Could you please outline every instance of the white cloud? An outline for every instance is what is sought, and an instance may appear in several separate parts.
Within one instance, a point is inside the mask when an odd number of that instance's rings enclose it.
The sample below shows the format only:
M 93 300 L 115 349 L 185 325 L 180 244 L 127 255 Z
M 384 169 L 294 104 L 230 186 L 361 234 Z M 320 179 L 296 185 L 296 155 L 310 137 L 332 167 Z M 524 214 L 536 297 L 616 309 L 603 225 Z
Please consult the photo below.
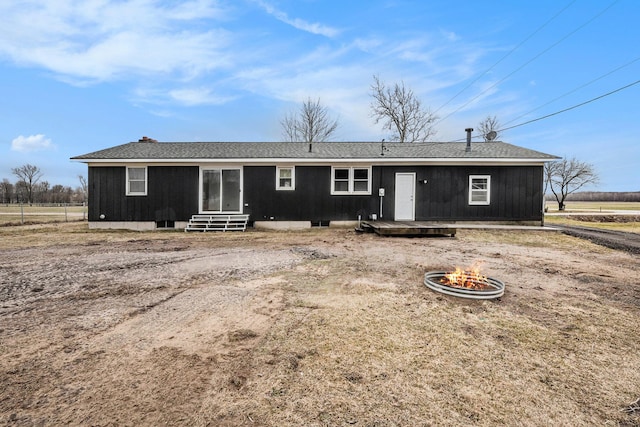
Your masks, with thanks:
M 21 152 L 30 152 L 47 150 L 52 149 L 56 146 L 52 145 L 51 139 L 47 138 L 42 134 L 38 134 L 36 135 L 31 135 L 26 137 L 21 135 L 16 138 L 12 140 L 11 146 L 11 150 Z
M 377 38 L 358 38 L 353 41 L 353 46 L 358 49 L 364 52 L 375 53 L 375 50 L 380 47 L 383 41 Z
M 178 89 L 169 91 L 169 96 L 174 100 L 186 106 L 209 105 L 220 105 L 235 99 L 232 97 L 216 96 L 212 90 L 205 88 L 195 88 L 193 89 Z
M 256 3 L 266 11 L 270 15 L 274 17 L 280 21 L 300 30 L 314 34 L 324 36 L 330 38 L 337 36 L 340 32 L 338 29 L 317 23 L 311 23 L 299 18 L 290 18 L 286 13 L 276 9 L 276 8 L 264 1 L 256 0 Z
M 441 30 L 441 33 L 442 35 L 447 41 L 452 42 L 456 42 L 460 40 L 461 38 L 454 32 L 453 31 Z
M 134 104 L 158 105 L 160 114 L 166 114 L 174 106 L 220 105 L 243 96 L 248 92 L 281 100 L 297 102 L 310 96 L 334 104 L 355 102 L 369 104 L 368 95 L 372 74 L 382 74 L 391 82 L 404 80 L 418 93 L 425 96 L 450 86 L 478 70 L 478 59 L 485 51 L 459 42 L 452 32 L 422 31 L 406 35 L 372 30 L 353 39 L 336 27 L 293 17 L 273 6 L 270 0 L 250 0 L 272 18 L 267 24 L 244 25 L 242 7 L 231 2 L 225 10 L 214 0 L 185 0 L 180 2 L 163 0 L 29 0 L 18 2 L 0 2 L 0 56 L 26 66 L 43 68 L 56 74 L 57 78 L 75 85 L 120 81 L 131 83 L 129 97 Z M 279 36 L 276 27 L 281 26 L 275 19 L 302 31 L 330 38 L 297 39 Z M 453 62 L 447 59 L 451 56 L 463 57 Z
M 69 82 L 75 79 L 82 83 L 144 76 L 150 73 L 167 76 L 173 74 L 188 79 L 216 68 L 228 66 L 229 57 L 218 52 L 229 45 L 228 32 L 212 26 L 212 20 L 223 17 L 223 11 L 210 0 L 196 0 L 180 2 L 176 5 L 167 5 L 158 0 L 128 0 L 117 2 L 102 0 L 33 0 L 29 2 L 0 2 L 0 56 L 7 56 L 19 64 L 43 67 L 58 74 Z M 207 26 L 197 25 L 206 19 Z
M 131 100 L 134 104 L 153 104 L 165 107 L 173 105 L 177 105 L 189 107 L 209 105 L 222 105 L 233 100 L 237 97 L 218 93 L 213 87 L 203 85 L 201 86 L 191 86 L 173 89 L 169 89 L 162 87 L 152 87 L 138 88 L 134 90 Z M 161 116 L 168 116 L 174 114 L 164 110 L 156 110 L 152 113 Z

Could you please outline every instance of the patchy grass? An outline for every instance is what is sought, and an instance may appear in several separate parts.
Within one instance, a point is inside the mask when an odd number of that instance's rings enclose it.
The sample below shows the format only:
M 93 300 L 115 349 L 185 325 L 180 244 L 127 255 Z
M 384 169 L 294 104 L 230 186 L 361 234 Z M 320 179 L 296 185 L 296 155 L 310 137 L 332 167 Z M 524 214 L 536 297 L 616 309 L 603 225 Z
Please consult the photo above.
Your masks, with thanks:
M 53 206 L 25 205 L 5 204 L 0 206 L 0 226 L 29 225 L 47 223 L 52 223 L 72 221 L 83 221 L 86 217 L 86 207 L 78 206 Z
M 553 231 L 460 230 L 455 238 L 386 238 L 344 230 L 318 229 L 300 232 L 193 233 L 173 232 L 90 231 L 80 223 L 0 228 L 0 246 L 5 260 L 3 281 L 23 286 L 23 299 L 2 297 L 0 339 L 0 375 L 7 399 L 0 399 L 0 420 L 11 421 L 12 416 L 23 424 L 145 424 L 247 426 L 307 425 L 311 426 L 530 425 L 639 425 L 640 419 L 633 402 L 640 397 L 640 357 L 636 327 L 640 319 L 640 288 L 637 258 Z M 505 297 L 492 301 L 473 301 L 440 295 L 423 285 L 423 273 L 470 263 L 483 260 L 486 273 L 506 283 Z M 286 255 L 297 260 L 266 271 L 259 263 L 254 271 L 241 273 L 242 263 L 224 266 L 225 257 L 273 258 Z M 42 279 L 46 289 L 34 290 L 29 279 L 38 274 L 51 280 L 50 270 L 70 284 L 58 292 Z
M 437 295 L 424 289 L 410 290 L 402 285 L 408 279 L 419 283 L 420 275 L 407 273 L 390 281 L 388 276 L 375 273 L 376 267 L 361 259 L 320 261 L 304 270 L 284 275 L 292 302 L 255 351 L 254 364 L 259 373 L 257 380 L 246 383 L 245 396 L 227 408 L 233 413 L 248 413 L 270 425 L 522 425 L 589 425 L 624 421 L 625 417 L 616 412 L 623 402 L 632 401 L 634 389 L 628 387 L 640 378 L 633 354 L 636 343 L 620 325 L 632 325 L 637 315 L 592 301 L 532 299 L 515 305 L 498 301 L 471 302 Z M 621 397 L 617 391 L 625 389 L 628 393 Z
M 262 231 L 250 230 L 240 233 L 205 233 L 195 232 L 185 233 L 182 229 L 155 231 L 141 231 L 110 229 L 89 229 L 87 223 L 82 221 L 72 222 L 53 222 L 0 227 L 0 249 L 17 248 L 58 246 L 62 244 L 73 245 L 110 243 L 147 240 L 151 242 L 172 241 L 183 241 L 195 245 L 208 245 L 213 241 L 218 242 L 222 245 L 241 245 L 254 244 L 258 246 L 263 242 L 272 242 L 274 236 L 278 236 L 278 240 L 283 241 L 282 245 L 293 246 L 315 236 L 321 238 L 324 230 L 317 228 L 299 231 Z
M 550 231 L 538 231 L 516 232 L 509 230 L 471 230 L 459 229 L 458 234 L 463 233 L 465 241 L 488 244 L 489 243 L 498 243 L 516 245 L 522 247 L 527 247 L 543 249 L 546 248 L 558 248 L 564 250 L 569 250 L 572 248 L 595 251 L 600 250 L 590 242 L 570 237 L 558 232 Z
M 640 233 L 640 216 L 613 215 L 588 217 L 587 215 L 569 215 L 565 216 L 553 215 L 545 216 L 545 225 L 570 225 L 613 230 L 636 233 Z

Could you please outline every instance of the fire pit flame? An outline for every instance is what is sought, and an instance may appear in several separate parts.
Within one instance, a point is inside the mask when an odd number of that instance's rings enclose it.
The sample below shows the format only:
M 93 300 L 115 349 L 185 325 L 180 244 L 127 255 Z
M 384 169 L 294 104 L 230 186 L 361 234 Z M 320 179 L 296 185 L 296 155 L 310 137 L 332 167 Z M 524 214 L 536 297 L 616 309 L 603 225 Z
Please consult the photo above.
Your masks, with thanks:
M 479 290 L 492 288 L 487 283 L 487 277 L 481 274 L 479 267 L 474 266 L 468 270 L 464 270 L 458 267 L 457 266 L 455 271 L 444 275 L 444 276 L 439 282 L 452 287 L 475 289 L 479 289 Z
M 478 299 L 491 299 L 501 297 L 504 293 L 504 283 L 496 279 L 483 275 L 477 265 L 465 270 L 458 267 L 452 272 L 447 272 L 435 271 L 426 273 L 424 282 L 426 286 L 435 291 L 446 294 L 465 298 Z

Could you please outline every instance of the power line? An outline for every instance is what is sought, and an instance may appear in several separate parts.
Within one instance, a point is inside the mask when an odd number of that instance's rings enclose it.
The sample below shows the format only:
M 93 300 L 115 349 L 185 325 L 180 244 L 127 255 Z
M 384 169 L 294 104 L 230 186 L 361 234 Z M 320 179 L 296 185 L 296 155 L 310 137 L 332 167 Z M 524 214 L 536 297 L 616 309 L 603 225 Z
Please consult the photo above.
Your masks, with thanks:
M 631 61 L 608 72 L 578 87 L 541 105 L 503 124 L 505 125 L 514 122 L 523 117 L 548 105 L 558 100 L 594 83 L 640 60 L 640 56 Z
M 580 30 L 592 22 L 616 4 L 620 0 L 615 0 L 607 7 L 583 24 L 578 27 L 544 50 L 497 82 L 490 86 L 468 101 L 441 119 L 436 122 L 437 123 L 449 117 L 462 109 L 478 98 L 504 81 L 534 61 L 547 52 L 555 47 Z
M 578 0 L 573 0 L 566 6 L 557 13 L 512 49 L 489 68 L 482 73 L 469 83 L 446 102 L 433 112 L 434 115 L 443 108 L 455 99 L 490 71 L 503 61 L 544 28 L 561 14 L 573 4 Z
M 496 130 L 496 132 L 502 132 L 522 126 L 545 119 L 580 107 L 593 102 L 626 89 L 640 83 L 640 79 L 636 81 L 631 83 L 606 93 L 583 102 L 547 115 L 536 118 L 519 124 L 504 128 Z M 466 138 L 450 141 L 453 142 L 458 142 L 466 140 Z M 483 135 L 476 135 L 473 137 L 479 137 Z
M 568 111 L 572 110 L 608 96 L 621 91 L 628 88 L 640 83 L 640 79 L 634 82 L 614 90 L 581 103 L 547 115 L 534 119 L 513 126 L 507 127 L 497 131 L 500 132 L 508 130 L 528 124 L 548 118 L 562 113 Z

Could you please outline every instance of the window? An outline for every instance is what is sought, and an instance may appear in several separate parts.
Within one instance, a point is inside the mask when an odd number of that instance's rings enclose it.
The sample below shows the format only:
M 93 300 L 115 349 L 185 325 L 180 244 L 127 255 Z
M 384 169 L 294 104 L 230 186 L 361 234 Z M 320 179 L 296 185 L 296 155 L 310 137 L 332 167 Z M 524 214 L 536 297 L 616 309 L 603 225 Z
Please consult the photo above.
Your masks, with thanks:
M 295 171 L 294 167 L 276 167 L 276 190 L 295 190 Z
M 371 194 L 371 167 L 332 167 L 332 173 L 331 194 L 335 195 L 350 194 Z
M 353 192 L 369 192 L 369 169 L 363 169 L 359 168 L 357 169 L 353 169 Z
M 348 193 L 349 191 L 349 183 L 350 169 L 346 168 L 345 170 L 344 168 L 338 169 L 337 168 L 333 170 L 333 182 L 332 191 L 334 193 L 341 193 L 339 192 Z
M 490 176 L 486 175 L 469 175 L 469 205 L 490 205 Z
M 126 167 L 126 184 L 127 186 L 126 191 L 126 195 L 135 196 L 142 196 L 147 195 L 147 167 Z

